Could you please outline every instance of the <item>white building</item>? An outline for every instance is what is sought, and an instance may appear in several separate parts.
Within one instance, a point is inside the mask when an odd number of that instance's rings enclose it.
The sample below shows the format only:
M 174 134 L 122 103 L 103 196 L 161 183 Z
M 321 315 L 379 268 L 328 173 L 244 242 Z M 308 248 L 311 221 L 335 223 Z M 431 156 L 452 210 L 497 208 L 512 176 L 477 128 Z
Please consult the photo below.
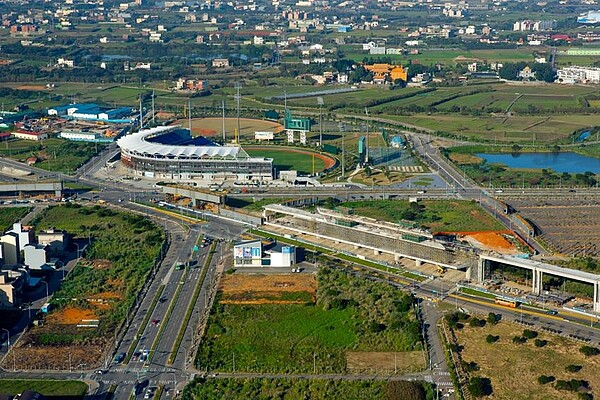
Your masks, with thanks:
M 600 68 L 596 67 L 569 66 L 558 70 L 557 73 L 557 77 L 556 81 L 560 83 L 570 84 L 579 83 L 589 83 L 596 84 L 600 83 Z
M 19 251 L 23 251 L 25 246 L 30 244 L 34 242 L 34 233 L 32 229 L 27 229 L 23 227 L 21 223 L 14 223 L 12 229 L 7 232 L 11 232 L 17 234 L 19 238 Z
M 302 261 L 303 252 L 301 248 L 296 248 L 295 246 L 283 245 L 273 241 L 263 246 L 263 242 L 260 240 L 247 241 L 239 242 L 234 245 L 234 267 L 266 267 L 289 268 Z
M 18 264 L 20 252 L 19 247 L 19 235 L 13 232 L 8 232 L 0 237 L 0 243 L 2 247 L 3 264 L 6 266 L 14 266 Z

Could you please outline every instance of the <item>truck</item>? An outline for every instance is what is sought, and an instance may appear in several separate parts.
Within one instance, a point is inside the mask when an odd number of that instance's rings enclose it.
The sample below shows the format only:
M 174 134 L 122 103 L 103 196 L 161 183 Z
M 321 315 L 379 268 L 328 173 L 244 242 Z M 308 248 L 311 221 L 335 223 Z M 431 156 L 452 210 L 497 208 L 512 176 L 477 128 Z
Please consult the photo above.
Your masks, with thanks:
M 43 313 L 47 313 L 49 312 L 51 308 L 51 304 L 49 303 L 45 303 L 41 308 L 41 312 Z

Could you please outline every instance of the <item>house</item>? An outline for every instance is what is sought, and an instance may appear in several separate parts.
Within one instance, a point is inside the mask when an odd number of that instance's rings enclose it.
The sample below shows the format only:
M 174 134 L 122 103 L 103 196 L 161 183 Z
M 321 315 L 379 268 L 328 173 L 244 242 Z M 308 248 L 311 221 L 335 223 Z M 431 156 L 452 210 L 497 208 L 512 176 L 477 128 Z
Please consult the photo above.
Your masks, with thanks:
M 390 71 L 390 76 L 392 80 L 392 82 L 394 82 L 398 79 L 400 79 L 405 82 L 408 81 L 408 71 L 407 67 L 406 69 L 401 66 L 397 66 Z
M 252 240 L 248 241 L 244 241 L 234 244 L 234 267 L 292 267 L 303 259 L 303 249 L 292 246 L 279 244 L 275 241 L 265 242 L 258 240 Z
M 47 253 L 46 251 L 47 245 L 39 244 L 29 244 L 24 247 L 24 264 L 31 269 L 41 270 L 43 266 L 47 263 Z
M 47 229 L 49 230 L 38 232 L 38 241 L 40 244 L 47 245 L 48 247 L 47 251 L 51 253 L 61 253 L 65 252 L 68 246 L 68 236 L 67 232 L 61 230 L 51 229 Z
M 48 139 L 48 134 L 43 132 L 35 132 L 29 131 L 22 129 L 18 129 L 17 131 L 13 132 L 11 132 L 11 135 L 19 139 L 38 141 Z
M 212 67 L 217 68 L 226 68 L 230 66 L 229 59 L 217 58 L 212 60 Z
M 518 76 L 518 77 L 523 79 L 524 80 L 528 80 L 532 79 L 535 80 L 535 72 L 531 70 L 532 69 L 528 66 L 524 66 L 526 67 L 522 69 L 524 70 L 519 71 Z
M 234 267 L 258 267 L 262 266 L 262 244 L 261 240 L 253 240 L 249 241 L 244 241 L 236 243 L 233 250 L 234 256 Z
M 0 308 L 6 309 L 9 308 L 13 308 L 20 305 L 23 291 L 27 284 L 28 274 L 23 270 L 19 270 L 17 271 L 0 271 Z
M 7 232 L 13 232 L 19 236 L 19 251 L 23 251 L 25 246 L 34 242 L 34 232 L 32 227 L 24 226 L 20 223 L 14 223 L 12 229 Z
M 2 247 L 2 254 L 3 262 L 4 266 L 14 266 L 18 264 L 19 260 L 20 253 L 19 246 L 19 235 L 13 232 L 8 232 L 1 236 L 0 237 L 0 243 Z

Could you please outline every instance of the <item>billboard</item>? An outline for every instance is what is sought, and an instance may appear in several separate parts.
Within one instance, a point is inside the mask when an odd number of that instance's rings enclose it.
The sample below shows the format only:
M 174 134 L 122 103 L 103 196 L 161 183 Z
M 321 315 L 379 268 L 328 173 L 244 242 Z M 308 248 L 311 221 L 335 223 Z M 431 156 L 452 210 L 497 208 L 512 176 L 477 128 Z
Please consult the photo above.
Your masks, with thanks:
M 263 131 L 255 131 L 255 140 L 273 140 L 274 138 L 274 134 L 273 132 Z
M 261 248 L 259 247 L 245 247 L 239 246 L 241 247 L 235 247 L 234 250 L 234 257 L 237 258 L 252 259 L 261 258 L 262 256 Z

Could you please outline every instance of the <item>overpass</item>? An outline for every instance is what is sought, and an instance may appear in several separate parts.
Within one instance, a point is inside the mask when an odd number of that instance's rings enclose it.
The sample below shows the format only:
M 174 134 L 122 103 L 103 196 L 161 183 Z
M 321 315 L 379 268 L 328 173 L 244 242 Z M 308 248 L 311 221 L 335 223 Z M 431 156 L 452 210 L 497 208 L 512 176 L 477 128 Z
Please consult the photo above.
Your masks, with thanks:
M 542 294 L 543 290 L 542 282 L 543 274 L 547 274 L 587 283 L 592 284 L 594 288 L 593 295 L 593 307 L 595 312 L 600 312 L 600 275 L 583 271 L 561 267 L 554 265 L 532 260 L 497 255 L 485 254 L 479 254 L 479 263 L 476 276 L 476 280 L 480 282 L 484 280 L 486 267 L 489 262 L 494 262 L 526 269 L 531 270 L 533 274 L 532 285 L 532 292 L 537 295 Z
M 375 255 L 385 253 L 393 255 L 397 261 L 401 258 L 413 259 L 419 265 L 424 262 L 455 270 L 471 270 L 477 267 L 477 255 L 473 252 L 445 242 L 434 239 L 431 233 L 420 229 L 404 228 L 398 225 L 379 221 L 369 218 L 354 216 L 349 216 L 330 210 L 319 210 L 315 213 L 304 210 L 276 204 L 263 207 L 263 216 L 264 224 L 278 227 L 303 234 L 308 234 L 341 243 L 345 243 L 358 248 L 372 249 Z
M 0 194 L 12 193 L 29 192 L 37 193 L 46 192 L 54 192 L 56 197 L 60 197 L 63 189 L 63 185 L 62 182 L 53 182 L 49 183 L 6 183 L 0 184 Z

